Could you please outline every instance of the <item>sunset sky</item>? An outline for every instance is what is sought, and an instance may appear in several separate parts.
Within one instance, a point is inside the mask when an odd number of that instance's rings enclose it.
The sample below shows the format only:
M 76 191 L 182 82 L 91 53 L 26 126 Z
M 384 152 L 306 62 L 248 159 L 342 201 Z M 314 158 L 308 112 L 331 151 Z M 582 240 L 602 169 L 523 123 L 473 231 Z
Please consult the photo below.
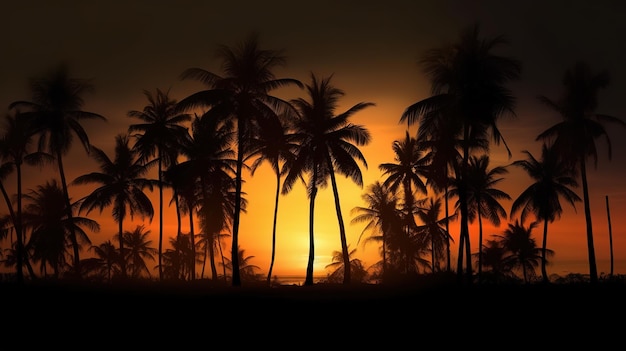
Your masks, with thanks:
M 429 96 L 430 85 L 417 62 L 425 51 L 457 40 L 460 31 L 478 21 L 483 37 L 505 36 L 511 42 L 496 53 L 522 61 L 522 79 L 510 85 L 517 99 L 516 117 L 503 119 L 499 127 L 513 154 L 509 159 L 504 148 L 492 144 L 491 167 L 502 166 L 524 157 L 523 150 L 531 151 L 538 159 L 541 145 L 536 136 L 561 118 L 537 101 L 537 94 L 557 99 L 562 90 L 561 79 L 565 70 L 581 59 L 589 63 L 593 71 L 609 70 L 612 84 L 600 94 L 598 112 L 626 119 L 626 21 L 626 3 L 619 1 L 344 1 L 163 1 L 27 1 L 0 4 L 0 32 L 2 56 L 0 68 L 0 105 L 7 106 L 15 100 L 30 100 L 27 81 L 61 62 L 69 63 L 73 77 L 93 79 L 96 91 L 86 97 L 84 110 L 102 114 L 109 121 L 85 124 L 92 143 L 113 155 L 114 136 L 138 121 L 126 116 L 129 110 L 141 110 L 148 103 L 142 90 L 169 89 L 171 97 L 179 100 L 204 87 L 193 81 L 180 81 L 179 76 L 186 68 L 197 67 L 220 73 L 220 62 L 214 55 L 217 44 L 237 45 L 252 32 L 258 32 L 262 49 L 284 50 L 288 65 L 275 71 L 277 78 L 290 77 L 308 84 L 311 71 L 322 78 L 333 74 L 332 83 L 346 93 L 336 113 L 340 113 L 359 102 L 372 102 L 377 104 L 353 115 L 352 122 L 365 126 L 374 138 L 362 151 L 367 161 L 363 188 L 341 178 L 339 192 L 350 248 L 355 248 L 364 225 L 350 225 L 352 207 L 364 206 L 361 197 L 368 185 L 383 179 L 377 165 L 394 161 L 392 141 L 403 138 L 407 125 L 398 123 L 405 107 Z M 597 168 L 588 170 L 598 273 L 609 273 L 609 237 L 605 196 L 609 196 L 616 273 L 626 273 L 626 131 L 608 126 L 614 154 L 609 162 L 604 141 L 598 140 L 600 152 Z M 244 173 L 249 206 L 241 221 L 240 244 L 255 265 L 267 272 L 270 260 L 274 181 L 271 169 L 266 164 L 252 177 Z M 280 198 L 275 275 L 305 274 L 308 251 L 308 200 L 300 184 L 291 193 Z M 548 273 L 588 272 L 584 214 L 582 202 L 574 210 L 566 204 L 563 216 L 549 227 L 548 247 L 556 252 Z M 324 274 L 333 251 L 341 248 L 331 188 L 321 190 L 316 201 L 316 274 Z M 66 160 L 68 180 L 97 169 L 97 165 L 76 142 Z M 520 170 L 511 167 L 501 188 L 515 199 L 531 180 Z M 110 209 L 105 209 L 101 217 L 97 211 L 88 215 L 102 224 L 102 230 L 89 236 L 94 244 L 111 239 L 117 230 L 110 217 Z M 55 168 L 26 168 L 30 180 L 24 186 L 26 190 L 58 175 Z M 357 255 L 368 266 L 379 260 L 376 247 L 359 245 Z M 166 206 L 166 239 L 176 234 L 175 208 Z M 158 243 L 158 191 L 153 194 L 156 213 L 151 226 L 155 248 Z M 305 91 L 274 91 L 274 95 L 288 99 L 305 95 Z M 503 232 L 508 221 L 498 228 L 485 224 L 484 237 Z M 91 187 L 69 188 L 74 200 L 84 195 Z M 472 250 L 477 251 L 478 230 L 471 226 Z M 451 224 L 451 234 L 458 242 L 458 221 Z M 540 246 L 542 228 L 533 231 Z M 124 229 L 135 228 L 129 219 Z M 6 213 L 6 206 L 0 206 L 0 213 Z M 508 213 L 511 203 L 503 203 Z M 453 263 L 457 253 L 453 246 Z

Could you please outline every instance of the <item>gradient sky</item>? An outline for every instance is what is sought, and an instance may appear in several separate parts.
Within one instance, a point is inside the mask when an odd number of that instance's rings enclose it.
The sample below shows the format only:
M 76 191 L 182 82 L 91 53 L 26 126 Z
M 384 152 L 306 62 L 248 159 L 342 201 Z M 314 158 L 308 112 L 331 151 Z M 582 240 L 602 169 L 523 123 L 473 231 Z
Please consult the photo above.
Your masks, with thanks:
M 109 121 L 86 124 L 92 144 L 111 152 L 115 136 L 137 121 L 126 117 L 128 110 L 141 110 L 147 103 L 142 90 L 170 89 L 170 96 L 178 100 L 202 88 L 196 82 L 179 80 L 181 72 L 193 66 L 220 73 L 215 51 L 217 44 L 236 45 L 254 31 L 258 32 L 262 48 L 284 50 L 289 65 L 276 71 L 277 77 L 297 78 L 308 84 L 310 71 L 321 77 L 333 74 L 333 84 L 346 92 L 337 114 L 361 101 L 377 104 L 354 115 L 352 121 L 369 128 L 374 140 L 362 149 L 369 166 L 364 170 L 364 189 L 342 179 L 339 190 L 350 248 L 355 247 L 363 225 L 349 225 L 351 208 L 364 205 L 360 198 L 367 185 L 382 179 L 378 164 L 393 161 L 392 141 L 403 138 L 407 126 L 398 122 L 407 106 L 429 96 L 429 84 L 417 63 L 423 52 L 456 40 L 460 30 L 479 21 L 483 37 L 505 36 L 511 44 L 496 52 L 521 60 L 523 67 L 521 80 L 510 85 L 517 98 L 516 117 L 503 120 L 499 126 L 514 155 L 509 159 L 502 147 L 492 146 L 491 166 L 505 165 L 525 157 L 520 151 L 527 150 L 540 157 L 536 135 L 561 119 L 536 101 L 537 95 L 559 98 L 562 74 L 578 60 L 586 60 L 594 70 L 607 69 L 611 76 L 611 86 L 600 94 L 598 112 L 626 118 L 626 53 L 622 47 L 626 41 L 625 3 L 618 1 L 369 1 L 231 1 L 227 2 L 191 1 L 36 1 L 4 2 L 0 7 L 0 31 L 2 58 L 0 69 L 0 104 L 7 106 L 11 101 L 31 99 L 27 87 L 28 79 L 63 61 L 69 63 L 74 77 L 94 79 L 95 93 L 87 97 L 84 110 L 103 114 Z M 605 195 L 610 201 L 616 273 L 626 273 L 626 235 L 624 215 L 626 211 L 626 131 L 609 127 L 614 154 L 609 162 L 604 142 L 599 142 L 601 152 L 597 168 L 588 170 L 598 271 L 608 273 L 609 242 Z M 270 167 L 264 166 L 252 177 L 247 177 L 243 190 L 248 193 L 249 207 L 241 222 L 240 245 L 264 273 L 269 268 L 274 184 Z M 274 269 L 275 274 L 305 274 L 308 251 L 308 201 L 301 186 L 280 199 L 277 254 Z M 588 272 L 583 208 L 580 202 L 575 211 L 567 207 L 561 219 L 550 225 L 548 247 L 556 252 L 550 273 Z M 341 250 L 331 189 L 321 190 L 316 203 L 316 272 L 323 275 L 333 250 Z M 77 143 L 66 161 L 68 180 L 97 168 Z M 110 210 L 105 210 L 101 218 L 96 211 L 88 215 L 103 224 L 101 232 L 90 235 L 94 245 L 112 238 L 117 229 L 110 220 Z M 501 187 L 515 199 L 531 180 L 513 167 Z M 28 168 L 31 179 L 24 187 L 28 189 L 56 175 L 55 170 Z M 358 246 L 357 256 L 368 266 L 378 260 L 375 248 Z M 173 207 L 166 208 L 166 237 L 175 235 L 176 225 Z M 275 95 L 286 98 L 304 96 L 304 92 L 276 91 Z M 496 229 L 485 224 L 484 237 L 501 233 L 506 224 Z M 76 200 L 89 189 L 70 188 L 70 195 Z M 151 227 L 157 247 L 158 211 Z M 477 249 L 477 231 L 471 227 L 472 251 Z M 451 225 L 452 237 L 458 238 L 458 222 Z M 540 246 L 542 231 L 540 227 L 533 231 Z M 135 228 L 129 221 L 124 229 Z

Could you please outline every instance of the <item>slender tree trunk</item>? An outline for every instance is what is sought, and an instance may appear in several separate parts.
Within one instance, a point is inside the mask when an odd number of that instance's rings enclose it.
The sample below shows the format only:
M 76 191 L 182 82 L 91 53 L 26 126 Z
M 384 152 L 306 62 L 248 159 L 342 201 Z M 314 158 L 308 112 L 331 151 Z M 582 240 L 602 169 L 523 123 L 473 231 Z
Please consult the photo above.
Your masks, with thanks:
M 312 188 L 310 196 L 309 217 L 309 255 L 307 264 L 306 275 L 304 285 L 309 286 L 313 285 L 313 269 L 315 253 L 314 234 L 314 214 L 315 200 L 317 192 L 317 167 L 314 166 L 313 174 L 312 178 L 311 183 Z
M 120 217 L 118 223 L 118 233 L 120 249 L 120 262 L 121 272 L 122 278 L 126 279 L 126 258 L 124 252 L 123 228 L 123 220 L 120 215 Z
M 192 275 L 191 280 L 195 280 L 196 270 L 196 261 L 195 257 L 196 253 L 195 246 L 195 231 L 193 217 L 193 211 L 191 203 L 188 203 L 187 205 L 189 209 L 189 220 L 190 236 L 192 251 L 191 257 L 192 255 L 191 262 L 192 260 L 191 273 Z
M 232 271 L 232 286 L 241 286 L 238 251 L 239 228 L 241 211 L 242 174 L 244 149 L 244 140 L 242 127 L 243 123 L 239 117 L 237 123 L 237 133 L 238 135 L 237 140 L 238 144 L 236 168 L 235 188 L 235 204 L 233 224 L 232 235 L 231 255 Z
M 330 173 L 331 181 L 334 197 L 334 201 L 338 220 L 339 224 L 342 253 L 344 268 L 344 272 L 343 283 L 348 285 L 351 281 L 351 269 L 349 253 L 347 245 L 347 241 L 344 222 L 342 216 L 337 185 L 335 176 L 334 172 L 331 167 Z M 332 165 L 329 157 L 328 162 L 330 168 Z
M 611 279 L 613 277 L 614 269 L 614 263 L 613 246 L 612 229 L 611 225 L 611 221 L 609 205 L 609 201 L 608 194 L 605 198 L 607 212 L 608 226 L 609 237 L 610 255 L 610 275 Z
M 598 279 L 595 252 L 594 245 L 592 223 L 587 177 L 586 170 L 586 163 L 584 155 L 581 158 L 581 179 L 582 177 L 584 207 L 586 222 L 587 243 L 588 251 L 589 264 L 590 274 L 590 283 L 597 284 Z
M 450 272 L 451 270 L 451 257 L 450 246 L 449 215 L 448 192 L 448 187 L 447 182 L 446 180 L 445 188 L 445 213 L 446 219 L 445 223 L 446 229 L 446 264 L 447 271 Z M 446 173 L 446 178 L 447 180 L 447 171 Z
M 272 238 L 271 257 L 270 264 L 267 277 L 267 284 L 270 285 L 271 283 L 271 279 L 275 258 L 276 236 L 277 219 L 279 199 L 280 193 L 280 171 L 276 171 L 276 186 L 275 201 L 273 217 Z M 278 166 L 276 169 L 278 170 Z
M 18 284 L 22 284 L 24 280 L 23 271 L 23 263 L 25 256 L 24 242 L 25 238 L 24 233 L 22 219 L 22 187 L 21 164 L 16 163 L 17 181 L 17 214 L 14 218 L 16 219 L 14 225 L 16 230 L 17 244 L 17 262 L 16 260 L 17 268 L 17 280 Z
M 163 279 L 162 253 L 163 241 L 163 193 L 162 170 L 162 155 L 161 150 L 159 147 L 158 156 L 158 176 L 159 198 L 159 231 L 158 254 L 159 280 L 162 281 Z
M 482 218 L 480 209 L 480 205 L 479 204 L 477 212 L 479 225 L 479 237 L 478 264 L 478 270 L 477 275 L 478 283 L 481 283 L 482 267 L 482 251 L 483 239 L 482 222 Z
M 544 218 L 544 226 L 542 244 L 542 261 L 541 266 L 542 276 L 542 280 L 544 283 L 548 283 L 549 281 L 546 267 L 547 257 L 547 244 L 548 224 L 548 220 Z
M 61 180 L 62 187 L 65 200 L 66 212 L 67 218 L 69 223 L 73 223 L 73 216 L 67 184 L 63 166 L 62 155 L 60 149 L 57 153 L 57 158 L 59 173 Z M 70 240 L 72 244 L 73 248 L 74 258 L 74 270 L 75 278 L 80 280 L 82 275 L 81 271 L 80 262 L 79 245 L 77 240 L 75 231 L 74 227 L 70 224 Z

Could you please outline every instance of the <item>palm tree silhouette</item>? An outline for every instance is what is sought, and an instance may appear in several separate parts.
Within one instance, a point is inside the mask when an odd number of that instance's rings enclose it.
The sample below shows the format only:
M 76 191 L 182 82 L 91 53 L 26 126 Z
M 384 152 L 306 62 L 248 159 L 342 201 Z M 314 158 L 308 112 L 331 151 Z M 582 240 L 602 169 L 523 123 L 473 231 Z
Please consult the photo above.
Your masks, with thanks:
M 443 197 L 445 212 L 445 218 L 456 218 L 456 215 L 450 215 L 449 210 L 449 189 L 451 182 L 451 178 L 460 163 L 462 158 L 459 150 L 462 150 L 462 143 L 457 139 L 456 132 L 457 128 L 452 124 L 456 122 L 448 116 L 442 117 L 435 113 L 431 113 L 424 116 L 417 132 L 417 138 L 424 147 L 429 150 L 425 158 L 430 160 L 427 170 L 426 184 L 438 194 L 443 193 Z M 446 241 L 446 270 L 451 271 L 451 265 L 450 240 Z M 445 228 L 446 232 L 450 233 L 449 220 L 445 222 Z
M 464 252 L 465 248 L 466 281 L 471 282 L 472 268 L 468 221 L 469 221 L 467 194 L 463 186 L 471 152 L 477 147 L 475 141 L 486 140 L 490 134 L 496 144 L 503 142 L 506 149 L 510 152 L 502 135 L 497 127 L 497 122 L 508 113 L 514 115 L 515 98 L 505 84 L 512 80 L 518 79 L 521 71 L 521 64 L 517 60 L 493 54 L 492 51 L 506 42 L 502 36 L 486 39 L 479 38 L 480 26 L 476 24 L 461 33 L 460 39 L 457 43 L 430 50 L 423 57 L 420 62 L 431 82 L 432 96 L 411 105 L 403 112 L 399 122 L 411 125 L 426 117 L 442 118 L 447 121 L 456 120 L 448 126 L 456 127 L 456 136 L 462 143 L 462 161 L 455 175 L 461 187 L 459 193 L 460 216 L 461 224 L 457 270 L 460 278 L 462 274 Z
M 522 270 L 523 280 L 526 284 L 530 282 L 530 278 L 536 275 L 535 269 L 542 260 L 542 249 L 537 247 L 535 239 L 532 236 L 532 230 L 536 227 L 537 222 L 531 223 L 527 228 L 517 219 L 513 224 L 509 223 L 507 228 L 502 235 L 495 235 L 501 242 L 504 248 L 510 253 L 506 258 L 507 264 L 514 268 Z M 550 256 L 554 253 L 550 250 L 546 250 Z
M 187 129 L 181 124 L 191 120 L 191 115 L 179 112 L 177 108 L 177 102 L 169 97 L 169 93 L 158 89 L 154 95 L 145 89 L 144 94 L 150 103 L 144 107 L 142 111 L 133 110 L 128 112 L 128 117 L 140 119 L 143 123 L 131 124 L 128 129 L 129 134 L 138 133 L 134 146 L 139 152 L 141 160 L 146 163 L 156 155 L 159 195 L 159 240 L 158 247 L 159 279 L 162 279 L 161 259 L 163 242 L 163 170 L 173 164 L 177 163 L 180 141 L 187 136 Z
M 476 257 L 481 256 L 481 260 L 485 269 L 487 269 L 483 273 L 483 282 L 494 283 L 502 283 L 516 277 L 512 271 L 513 267 L 511 266 L 510 255 L 509 251 L 505 248 L 501 239 L 497 238 L 495 239 L 487 240 L 480 251 L 476 253 Z
M 544 221 L 542 247 L 542 259 L 541 270 L 544 283 L 549 281 L 546 269 L 546 258 L 548 223 L 560 217 L 563 211 L 559 199 L 563 198 L 575 208 L 575 202 L 582 200 L 572 189 L 578 186 L 575 176 L 576 171 L 567 164 L 552 147 L 548 147 L 544 142 L 542 146 L 541 159 L 537 160 L 529 151 L 523 151 L 527 156 L 525 160 L 514 161 L 511 165 L 519 167 L 525 171 L 534 182 L 521 193 L 512 204 L 510 215 L 511 219 L 516 213 L 520 212 L 520 219 L 523 224 L 528 215 L 533 214 L 537 221 Z
M 450 217 L 439 218 L 441 210 L 442 202 L 442 198 L 430 198 L 428 204 L 420 209 L 416 214 L 423 224 L 416 227 L 416 235 L 421 236 L 431 243 L 431 263 L 432 273 L 435 273 L 435 268 L 439 267 L 438 262 L 440 261 L 439 257 L 443 256 L 444 249 L 446 248 L 449 241 L 453 240 L 446 228 L 446 224 L 456 216 L 456 214 Z
M 233 270 L 232 285 L 237 286 L 241 285 L 240 276 L 240 266 L 238 254 L 239 236 L 239 227 L 242 204 L 242 171 L 244 167 L 244 160 L 248 152 L 248 142 L 259 128 L 255 128 L 259 120 L 275 118 L 277 114 L 292 110 L 292 106 L 288 102 L 269 94 L 275 89 L 295 85 L 301 87 L 302 85 L 298 80 L 290 78 L 276 78 L 272 71 L 276 68 L 285 64 L 286 60 L 280 51 L 260 49 L 257 34 L 253 34 L 237 47 L 219 46 L 218 55 L 222 60 L 222 66 L 225 76 L 221 76 L 200 68 L 189 68 L 181 74 L 181 79 L 195 79 L 207 85 L 208 89 L 193 94 L 181 100 L 179 104 L 182 109 L 188 109 L 202 107 L 212 107 L 216 112 L 213 117 L 236 122 L 236 128 L 237 158 L 235 184 L 235 204 L 232 235 L 231 253 Z
M 189 208 L 190 223 L 193 229 L 193 212 L 196 211 L 201 223 L 202 231 L 213 238 L 224 229 L 231 224 L 235 206 L 235 194 L 233 190 L 235 186 L 232 175 L 235 174 L 236 161 L 232 157 L 236 154 L 230 146 L 233 136 L 230 126 L 213 115 L 217 110 L 213 109 L 200 116 L 195 116 L 191 125 L 191 133 L 180 146 L 180 152 L 186 159 L 168 169 L 167 173 L 174 173 L 183 184 L 183 188 L 177 188 Z M 217 269 L 215 265 L 214 244 L 207 246 L 209 253 L 213 279 L 217 279 Z M 191 240 L 195 243 L 195 232 L 190 230 Z M 246 202 L 243 198 L 243 210 L 245 211 Z M 195 265 L 192 269 L 195 278 Z
M 87 120 L 97 120 L 106 121 L 106 118 L 98 114 L 81 110 L 84 104 L 83 95 L 93 90 L 93 85 L 89 80 L 79 79 L 70 77 L 67 65 L 61 64 L 46 75 L 30 80 L 30 87 L 32 94 L 32 101 L 15 101 L 9 105 L 9 109 L 26 109 L 20 113 L 22 117 L 29 119 L 33 126 L 37 126 L 37 130 L 40 135 L 39 145 L 44 147 L 56 158 L 61 184 L 66 201 L 65 206 L 69 220 L 73 216 L 62 157 L 70 150 L 75 135 L 79 139 L 85 149 L 89 154 L 90 146 L 88 135 L 81 123 Z M 74 257 L 74 270 L 76 277 L 80 280 L 80 263 L 79 244 L 73 231 L 70 236 L 72 242 Z
M 392 146 L 397 163 L 383 163 L 379 165 L 379 169 L 387 177 L 382 185 L 389 186 L 392 191 L 398 190 L 401 184 L 404 192 L 403 201 L 405 235 L 407 239 L 411 236 L 416 227 L 415 216 L 415 212 L 419 210 L 416 205 L 415 197 L 413 187 L 415 185 L 416 191 L 427 195 L 427 189 L 422 177 L 427 176 L 429 160 L 426 157 L 426 151 L 421 144 L 406 131 L 405 140 L 397 140 L 393 142 Z M 405 267 L 410 266 L 409 253 L 405 251 Z M 400 247 L 404 250 L 408 249 L 408 246 L 403 245 Z
M 100 260 L 101 268 L 105 275 L 108 282 L 111 282 L 114 275 L 121 273 L 121 263 L 122 259 L 119 251 L 113 244 L 111 240 L 107 240 L 102 243 L 96 246 L 91 246 L 90 250 L 93 251 L 96 256 L 96 258 Z
M 27 245 L 27 249 L 32 252 L 31 255 L 34 262 L 40 262 L 41 273 L 46 276 L 46 266 L 49 265 L 53 270 L 54 277 L 58 278 L 63 271 L 67 275 L 67 255 L 66 248 L 72 245 L 71 233 L 75 233 L 79 246 L 92 244 L 83 227 L 87 228 L 94 232 L 99 232 L 100 226 L 96 221 L 83 217 L 78 216 L 66 217 L 65 200 L 63 191 L 54 178 L 24 194 L 25 205 L 23 217 L 25 228 L 30 231 L 30 239 Z M 71 205 L 77 208 L 76 202 Z
M 332 251 L 332 262 L 324 267 L 332 270 L 327 276 L 327 282 L 332 283 L 338 283 L 343 282 L 343 276 L 345 271 L 342 251 Z M 361 283 L 367 281 L 367 272 L 361 260 L 353 257 L 356 253 L 356 248 L 349 251 L 351 271 L 352 281 Z
M 127 251 L 122 253 L 122 259 L 127 263 L 131 273 L 131 277 L 136 279 L 141 277 L 144 273 L 149 277 L 151 276 L 150 271 L 146 263 L 146 259 L 153 261 L 159 250 L 151 246 L 152 241 L 148 239 L 151 232 L 150 230 L 146 230 L 144 225 L 137 225 L 134 230 L 130 231 L 126 230 L 123 234 L 124 245 L 119 245 Z M 120 240 L 118 236 L 116 240 Z
M 562 117 L 562 121 L 548 128 L 537 136 L 537 140 L 553 139 L 553 145 L 558 151 L 559 155 L 569 161 L 571 166 L 576 167 L 580 173 L 583 190 L 583 197 L 586 225 L 586 230 L 590 277 L 591 284 L 597 283 L 598 278 L 593 237 L 593 232 L 588 188 L 586 158 L 592 157 L 596 166 L 598 158 L 595 140 L 603 136 L 608 146 L 608 156 L 610 161 L 612 155 L 611 142 L 604 124 L 609 122 L 626 128 L 626 122 L 616 117 L 595 112 L 598 105 L 598 94 L 600 90 L 607 87 L 609 83 L 609 74 L 606 70 L 595 74 L 586 62 L 578 62 L 571 68 L 566 70 L 563 78 L 564 92 L 560 100 L 554 101 L 544 96 L 539 96 L 540 101 L 556 112 Z
M 332 76 L 318 80 L 315 74 L 311 74 L 311 83 L 306 86 L 310 101 L 303 98 L 293 99 L 292 103 L 299 112 L 299 116 L 295 123 L 295 132 L 299 138 L 299 148 L 296 152 L 296 158 L 283 183 L 283 193 L 289 192 L 294 183 L 303 173 L 310 172 L 311 176 L 309 183 L 310 210 L 309 239 L 310 246 L 305 285 L 313 285 L 314 239 L 313 224 L 314 204 L 318 186 L 326 187 L 328 178 L 330 178 L 333 191 L 340 232 L 340 237 L 345 266 L 344 283 L 350 283 L 350 268 L 344 222 L 341 211 L 335 173 L 343 174 L 358 185 L 362 186 L 362 173 L 356 161 L 361 161 L 367 168 L 367 163 L 358 146 L 367 145 L 371 138 L 369 131 L 361 125 L 352 124 L 348 119 L 354 114 L 375 104 L 367 102 L 361 102 L 354 105 L 341 114 L 335 115 L 338 101 L 346 93 L 330 84 Z
M 381 242 L 380 250 L 382 261 L 382 276 L 384 277 L 387 271 L 387 237 L 401 236 L 403 232 L 402 225 L 403 221 L 397 200 L 396 192 L 392 190 L 378 181 L 376 181 L 367 187 L 367 191 L 361 196 L 367 207 L 356 206 L 350 211 L 354 216 L 351 221 L 351 224 L 366 223 L 358 239 L 357 246 L 366 232 L 372 232 L 363 242 L 364 245 L 370 242 Z
M 4 133 L 0 140 L 0 157 L 2 160 L 0 167 L 0 188 L 5 199 L 16 234 L 16 255 L 17 281 L 20 285 L 24 281 L 23 270 L 23 265 L 28 264 L 28 258 L 24 249 L 25 237 L 22 220 L 22 166 L 24 162 L 31 165 L 41 165 L 45 160 L 51 161 L 52 156 L 43 152 L 30 152 L 33 137 L 35 133 L 35 127 L 29 124 L 29 121 L 24 118 L 20 117 L 20 112 L 16 111 L 15 115 L 7 115 L 4 121 L 3 129 Z M 17 201 L 15 211 L 3 183 L 4 179 L 14 170 L 16 171 L 16 185 L 17 193 L 16 197 Z
M 271 285 L 271 280 L 275 258 L 276 232 L 281 182 L 281 176 L 287 173 L 295 156 L 295 151 L 298 146 L 296 142 L 296 135 L 289 133 L 289 127 L 287 120 L 283 123 L 280 118 L 266 120 L 261 126 L 259 135 L 250 141 L 251 156 L 258 155 L 251 165 L 251 175 L 254 176 L 255 171 L 262 163 L 267 162 L 275 173 L 276 177 L 276 187 L 274 205 L 272 233 L 272 246 L 270 264 L 267 276 L 267 283 Z
M 115 158 L 111 159 L 104 151 L 96 147 L 92 147 L 92 156 L 99 164 L 101 172 L 93 172 L 79 176 L 72 183 L 77 185 L 88 184 L 101 184 L 94 191 L 79 200 L 80 204 L 79 212 L 84 210 L 88 213 L 97 208 L 102 212 L 104 208 L 112 205 L 112 214 L 114 219 L 118 224 L 118 239 L 120 251 L 123 259 L 125 252 L 124 246 L 125 242 L 124 238 L 123 223 L 128 214 L 132 220 L 135 214 L 139 214 L 142 219 L 147 217 L 152 220 L 154 213 L 152 204 L 148 196 L 144 193 L 144 189 L 152 190 L 156 180 L 144 178 L 148 171 L 151 164 L 144 164 L 129 144 L 129 138 L 127 134 L 118 134 L 115 138 Z M 121 263 L 121 272 L 122 278 L 127 278 L 126 263 L 122 258 Z
M 505 167 L 500 166 L 489 169 L 489 158 L 486 154 L 480 156 L 471 156 L 468 164 L 464 186 L 466 187 L 468 206 L 468 219 L 472 223 L 478 218 L 479 230 L 479 251 L 482 250 L 483 242 L 483 233 L 482 218 L 484 217 L 497 227 L 501 222 L 501 218 L 507 218 L 506 211 L 499 201 L 511 199 L 509 195 L 503 191 L 494 187 L 504 179 L 495 177 L 509 172 Z M 478 280 L 481 281 L 482 265 L 482 256 L 479 252 L 478 259 Z M 452 196 L 458 196 L 459 187 L 456 183 L 455 186 L 450 192 Z M 460 205 L 457 201 L 457 207 Z
M 238 250 L 239 261 L 241 264 L 240 268 L 241 270 L 241 278 L 245 281 L 253 281 L 257 280 L 256 271 L 261 268 L 251 263 L 251 260 L 255 258 L 255 256 L 246 256 L 245 250 L 240 247 Z M 225 258 L 224 266 L 226 270 L 232 272 L 232 265 L 233 259 Z

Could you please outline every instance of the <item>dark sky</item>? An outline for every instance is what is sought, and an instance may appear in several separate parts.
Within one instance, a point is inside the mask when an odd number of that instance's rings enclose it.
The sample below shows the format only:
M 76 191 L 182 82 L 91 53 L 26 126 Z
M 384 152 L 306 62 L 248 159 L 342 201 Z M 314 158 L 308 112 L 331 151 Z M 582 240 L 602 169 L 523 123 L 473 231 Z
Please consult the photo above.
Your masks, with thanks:
M 11 101 L 30 99 L 27 88 L 28 78 L 39 74 L 60 62 L 67 62 L 76 77 L 93 79 L 96 91 L 86 99 L 85 110 L 99 113 L 108 118 L 107 126 L 89 126 L 92 142 L 102 147 L 113 143 L 113 135 L 126 129 L 130 122 L 126 115 L 129 110 L 141 110 L 146 103 L 142 90 L 171 89 L 172 97 L 180 99 L 199 88 L 197 83 L 179 80 L 180 72 L 192 66 L 219 72 L 219 64 L 214 55 L 217 44 L 236 45 L 253 31 L 258 32 L 263 48 L 284 50 L 289 64 L 276 72 L 279 77 L 293 77 L 308 83 L 309 72 L 333 76 L 334 83 L 346 92 L 345 108 L 363 100 L 377 103 L 376 109 L 364 114 L 363 121 L 373 132 L 376 140 L 370 150 L 389 150 L 383 155 L 372 155 L 366 183 L 378 178 L 377 164 L 392 161 L 390 141 L 403 137 L 404 127 L 398 125 L 400 115 L 407 106 L 428 96 L 428 84 L 416 62 L 425 51 L 456 40 L 461 29 L 478 22 L 485 37 L 503 35 L 511 42 L 498 53 L 519 59 L 523 64 L 522 80 L 511 85 L 518 99 L 517 117 L 499 126 L 517 159 L 522 149 L 537 150 L 540 145 L 533 140 L 537 134 L 559 119 L 537 103 L 538 94 L 556 99 L 561 89 L 561 79 L 565 70 L 578 60 L 586 60 L 594 70 L 607 69 L 611 76 L 611 86 L 601 93 L 599 112 L 626 118 L 626 2 L 620 1 L 329 1 L 146 1 L 55 1 L 26 1 L 2 2 L 0 6 L 0 104 L 7 106 Z M 597 199 L 591 204 L 599 211 L 603 210 L 604 194 L 611 194 L 615 202 L 615 211 L 626 210 L 625 182 L 623 175 L 626 158 L 626 132 L 610 129 L 614 146 L 614 160 L 609 164 L 601 154 L 598 170 L 590 177 Z M 527 184 L 510 184 L 512 190 Z M 503 164 L 512 160 L 501 158 Z

